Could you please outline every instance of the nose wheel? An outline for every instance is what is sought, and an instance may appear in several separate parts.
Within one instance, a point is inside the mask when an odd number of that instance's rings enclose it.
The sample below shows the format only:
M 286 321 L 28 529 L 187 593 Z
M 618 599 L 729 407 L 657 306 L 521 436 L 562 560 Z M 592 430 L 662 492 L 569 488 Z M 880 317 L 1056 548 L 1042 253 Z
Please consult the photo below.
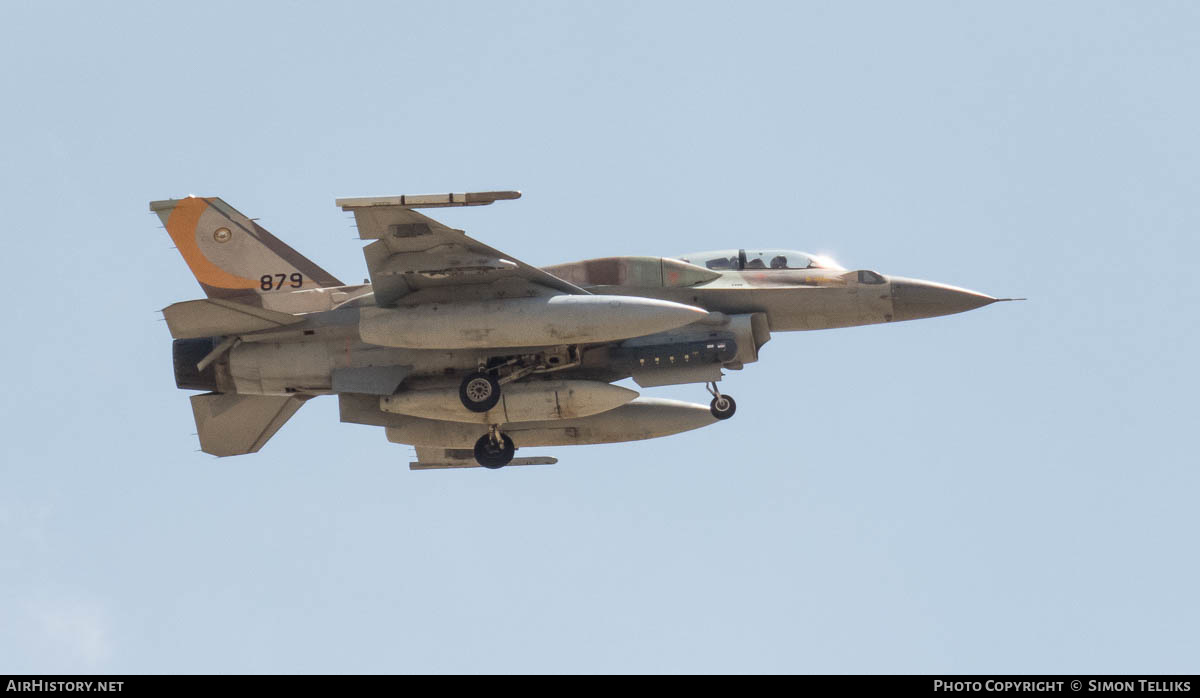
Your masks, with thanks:
M 460 385 L 460 398 L 463 405 L 472 412 L 482 413 L 491 410 L 499 401 L 501 394 L 501 388 L 498 380 L 490 374 L 479 371 L 466 375 Z
M 485 468 L 498 469 L 506 465 L 512 461 L 515 451 L 515 445 L 509 436 L 500 432 L 498 426 L 493 425 L 489 429 L 489 433 L 482 436 L 476 443 L 474 447 L 474 456 L 477 463 Z
M 715 382 L 710 382 L 707 386 L 708 391 L 713 395 L 713 399 L 710 404 L 710 412 L 717 420 L 724 420 L 728 419 L 734 415 L 736 411 L 736 403 L 732 397 L 721 393 L 717 387 Z

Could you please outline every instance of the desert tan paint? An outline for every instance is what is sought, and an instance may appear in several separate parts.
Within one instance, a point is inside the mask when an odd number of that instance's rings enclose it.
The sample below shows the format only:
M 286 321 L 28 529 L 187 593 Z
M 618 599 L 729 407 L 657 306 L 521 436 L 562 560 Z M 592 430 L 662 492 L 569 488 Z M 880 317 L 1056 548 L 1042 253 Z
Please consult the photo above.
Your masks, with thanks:
M 399 368 L 416 379 L 403 393 L 394 392 L 402 377 L 384 393 L 341 392 L 342 420 L 387 427 L 389 440 L 442 450 L 436 457 L 463 460 L 445 449 L 470 449 L 490 426 L 503 425 L 517 446 L 602 443 L 652 438 L 706 426 L 718 419 L 707 406 L 652 399 L 585 374 L 612 377 L 605 353 L 577 379 L 565 372 L 557 382 L 506 384 L 500 407 L 487 414 L 462 415 L 453 388 L 417 387 L 430 376 L 455 376 L 484 364 L 494 353 L 515 354 L 513 347 L 558 347 L 565 344 L 598 344 L 662 333 L 694 323 L 735 335 L 739 354 L 724 367 L 738 368 L 757 359 L 757 351 L 773 331 L 819 329 L 939 316 L 981 307 L 999 299 L 942 284 L 842 269 L 714 270 L 668 258 L 614 257 L 537 269 L 410 209 L 429 206 L 477 205 L 520 196 L 515 192 L 341 200 L 339 206 L 354 212 L 361 238 L 374 241 L 364 249 L 373 283 L 348 287 L 217 197 L 150 202 L 210 300 L 174 304 L 163 312 L 175 337 L 242 340 L 202 364 L 216 363 L 215 393 L 191 398 L 203 450 L 220 456 L 257 451 L 308 397 L 333 392 L 338 369 Z M 642 386 L 720 380 L 720 365 L 680 380 L 635 376 Z

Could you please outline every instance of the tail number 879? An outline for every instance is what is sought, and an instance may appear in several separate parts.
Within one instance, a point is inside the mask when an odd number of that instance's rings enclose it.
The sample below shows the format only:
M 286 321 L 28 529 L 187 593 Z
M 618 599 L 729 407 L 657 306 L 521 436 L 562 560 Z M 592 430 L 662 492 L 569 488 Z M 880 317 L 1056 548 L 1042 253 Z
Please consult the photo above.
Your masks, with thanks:
M 265 274 L 260 277 L 260 289 L 264 291 L 278 290 L 283 288 L 285 282 L 292 288 L 300 288 L 303 284 L 304 280 L 302 274 L 297 272 L 289 275 L 285 274 Z

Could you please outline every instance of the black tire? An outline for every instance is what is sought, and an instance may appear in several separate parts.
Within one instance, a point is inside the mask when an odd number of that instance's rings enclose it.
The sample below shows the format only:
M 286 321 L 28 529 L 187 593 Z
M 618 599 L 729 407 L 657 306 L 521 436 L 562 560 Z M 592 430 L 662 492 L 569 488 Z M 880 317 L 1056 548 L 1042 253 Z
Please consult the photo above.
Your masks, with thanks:
M 728 419 L 734 415 L 736 411 L 736 403 L 731 396 L 722 394 L 718 397 L 714 397 L 710 405 L 710 412 L 717 420 L 724 420 Z
M 488 434 L 484 434 L 476 443 L 474 447 L 474 457 L 478 464 L 488 469 L 498 469 L 510 463 L 515 453 L 515 447 L 511 437 L 501 433 L 501 445 L 498 449 Z
M 501 396 L 501 390 L 499 382 L 491 375 L 479 371 L 466 376 L 460 384 L 460 399 L 463 405 L 470 411 L 480 413 L 487 412 L 497 405 Z

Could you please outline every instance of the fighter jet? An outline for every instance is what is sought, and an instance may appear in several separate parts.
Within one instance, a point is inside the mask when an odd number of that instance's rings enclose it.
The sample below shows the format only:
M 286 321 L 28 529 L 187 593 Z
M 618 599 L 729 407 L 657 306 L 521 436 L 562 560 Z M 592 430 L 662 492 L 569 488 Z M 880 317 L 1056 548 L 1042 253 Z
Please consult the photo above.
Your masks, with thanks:
M 553 464 L 552 457 L 514 457 L 518 449 L 631 441 L 666 436 L 715 424 L 735 415 L 736 401 L 718 388 L 724 372 L 754 363 L 773 332 L 826 329 L 927 318 L 962 312 L 1005 300 L 949 285 L 844 268 L 828 257 L 784 249 L 731 249 L 663 257 L 612 257 L 537 268 L 420 213 L 418 209 L 485 205 L 521 197 L 514 191 L 338 199 L 336 204 L 354 215 L 371 281 L 345 284 L 218 198 L 187 197 L 149 203 L 208 297 L 171 304 L 162 311 L 172 336 L 177 388 L 205 391 L 190 398 L 202 451 L 221 457 L 257 452 L 309 398 L 337 395 L 341 421 L 383 427 L 388 441 L 416 446 L 415 469 Z M 712 397 L 708 405 L 650 397 L 615 383 L 629 378 L 641 389 L 680 384 L 703 384 Z

